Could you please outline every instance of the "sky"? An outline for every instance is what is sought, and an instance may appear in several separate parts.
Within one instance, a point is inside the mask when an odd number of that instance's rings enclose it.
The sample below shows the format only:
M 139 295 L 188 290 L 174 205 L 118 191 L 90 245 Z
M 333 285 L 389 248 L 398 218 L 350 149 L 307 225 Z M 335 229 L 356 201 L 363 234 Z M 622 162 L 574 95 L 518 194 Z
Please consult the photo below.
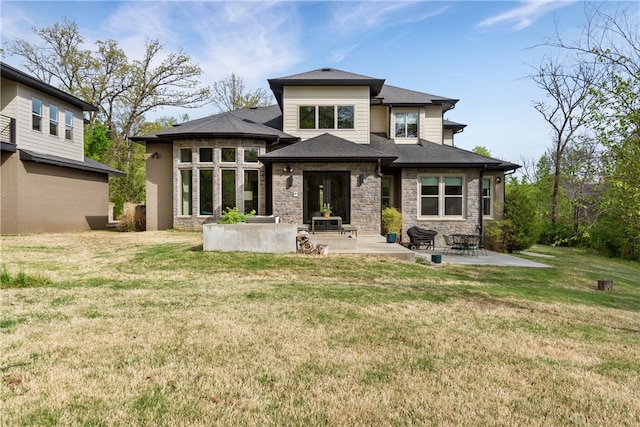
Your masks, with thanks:
M 1 1 L 0 6 L 0 37 L 3 47 L 18 39 L 40 42 L 31 29 L 50 26 L 66 17 L 76 22 L 89 50 L 96 40 L 115 39 L 131 60 L 142 58 L 146 39 L 157 39 L 164 47 L 163 54 L 182 50 L 203 69 L 202 84 L 209 85 L 233 73 L 242 77 L 250 89 L 268 88 L 268 79 L 329 67 L 385 80 L 390 85 L 460 100 L 454 109 L 446 113 L 445 118 L 468 126 L 455 139 L 456 146 L 469 150 L 477 146 L 486 147 L 494 157 L 521 164 L 525 161 L 536 161 L 551 145 L 549 126 L 531 104 L 535 101 L 543 101 L 546 95 L 527 77 L 551 49 L 540 44 L 557 34 L 567 40 L 577 39 L 586 20 L 585 3 L 579 0 L 531 1 L 365 1 L 316 2 L 312 1 L 75 1 Z M 148 115 L 149 120 L 164 116 L 178 117 L 186 113 L 193 119 L 215 114 L 217 110 L 212 104 L 196 109 L 162 109 Z M 20 69 L 22 58 L 9 55 L 5 50 L 1 61 Z M 640 3 L 604 2 L 605 7 L 629 6 L 640 15 Z

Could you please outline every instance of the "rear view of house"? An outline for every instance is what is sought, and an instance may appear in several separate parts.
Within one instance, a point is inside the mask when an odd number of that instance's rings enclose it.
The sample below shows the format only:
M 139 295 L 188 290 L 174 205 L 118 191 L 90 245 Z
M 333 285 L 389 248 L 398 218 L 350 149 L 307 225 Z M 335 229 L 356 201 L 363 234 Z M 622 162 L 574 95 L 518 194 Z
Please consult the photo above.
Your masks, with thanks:
M 406 230 L 413 225 L 437 230 L 442 234 L 463 233 L 482 234 L 484 220 L 501 219 L 504 196 L 504 173 L 520 166 L 454 147 L 454 136 L 463 130 L 466 125 L 446 120 L 443 116 L 454 107 L 458 100 L 386 85 L 384 80 L 327 68 L 268 80 L 278 105 L 232 111 L 184 123 L 167 130 L 133 138 L 147 147 L 147 228 L 154 229 L 178 227 L 197 228 L 203 223 L 220 217 L 226 207 L 236 207 L 240 210 L 280 216 L 284 221 L 310 225 L 326 205 L 330 206 L 333 216 L 367 234 L 381 234 L 381 210 L 386 206 L 397 207 L 402 213 Z
M 0 234 L 13 234 L 74 231 L 105 228 L 108 220 L 108 176 L 124 176 L 122 172 L 95 161 L 84 156 L 83 125 L 83 111 L 96 111 L 96 107 L 55 88 L 10 66 L 1 62 L 0 126 L 1 161 L 0 176 Z

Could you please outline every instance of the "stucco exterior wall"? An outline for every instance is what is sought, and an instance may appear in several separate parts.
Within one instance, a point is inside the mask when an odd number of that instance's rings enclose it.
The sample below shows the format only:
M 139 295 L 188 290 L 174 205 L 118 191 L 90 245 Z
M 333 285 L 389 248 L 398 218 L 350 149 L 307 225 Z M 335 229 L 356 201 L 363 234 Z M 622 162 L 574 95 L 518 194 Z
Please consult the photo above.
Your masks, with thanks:
M 1 234 L 15 234 L 76 231 L 105 228 L 108 220 L 108 175 L 31 162 L 24 162 L 19 159 L 19 153 L 3 153 L 1 172 Z
M 272 190 L 274 205 L 274 215 L 281 217 L 284 223 L 294 221 L 299 224 L 303 223 L 304 194 L 303 171 L 350 171 L 351 203 L 350 224 L 357 226 L 359 234 L 368 235 L 379 235 L 381 218 L 381 179 L 375 176 L 376 164 L 370 163 L 358 162 L 356 163 L 307 163 L 303 164 L 289 163 L 273 163 L 272 174 L 273 183 Z M 292 186 L 287 188 L 286 180 L 289 176 L 284 170 L 285 166 L 290 166 L 294 169 L 291 175 L 293 179 Z M 358 183 L 360 174 L 364 179 L 359 187 Z
M 171 143 L 147 143 L 146 148 L 146 230 L 161 230 L 173 228 L 173 173 L 172 169 L 173 161 L 173 148 Z

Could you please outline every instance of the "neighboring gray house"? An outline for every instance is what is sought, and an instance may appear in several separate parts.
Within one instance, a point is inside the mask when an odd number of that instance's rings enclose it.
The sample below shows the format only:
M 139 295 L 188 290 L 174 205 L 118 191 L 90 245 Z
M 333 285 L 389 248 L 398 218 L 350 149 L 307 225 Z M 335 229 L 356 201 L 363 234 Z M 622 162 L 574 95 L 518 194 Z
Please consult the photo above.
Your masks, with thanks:
M 0 234 L 13 234 L 74 231 L 105 228 L 107 224 L 109 195 L 108 176 L 125 176 L 122 172 L 95 161 L 84 156 L 83 111 L 95 111 L 96 107 L 55 88 L 4 63 L 0 63 L 1 78 L 0 89 L 0 146 L 1 156 L 0 179 Z
M 226 207 L 236 207 L 240 210 L 280 216 L 286 222 L 309 223 L 325 203 L 347 224 L 355 225 L 364 234 L 381 234 L 381 211 L 384 206 L 395 206 L 402 212 L 406 229 L 414 225 L 437 230 L 440 234 L 482 232 L 484 221 L 501 218 L 504 198 L 504 173 L 520 166 L 454 147 L 454 135 L 462 131 L 465 125 L 445 120 L 443 115 L 455 106 L 457 100 L 385 85 L 384 80 L 326 68 L 268 80 L 278 105 L 232 111 L 184 123 L 171 129 L 133 138 L 147 147 L 147 229 L 198 228 L 205 222 L 219 218 Z

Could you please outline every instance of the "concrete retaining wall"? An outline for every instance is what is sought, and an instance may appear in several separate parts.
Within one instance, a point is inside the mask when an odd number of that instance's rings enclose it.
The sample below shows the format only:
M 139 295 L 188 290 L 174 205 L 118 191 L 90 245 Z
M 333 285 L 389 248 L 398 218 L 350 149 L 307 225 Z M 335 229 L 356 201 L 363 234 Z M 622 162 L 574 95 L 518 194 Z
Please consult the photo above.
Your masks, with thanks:
M 203 224 L 203 251 L 235 251 L 277 253 L 296 253 L 296 244 L 297 226 L 293 224 L 251 224 L 244 223 L 240 224 Z

